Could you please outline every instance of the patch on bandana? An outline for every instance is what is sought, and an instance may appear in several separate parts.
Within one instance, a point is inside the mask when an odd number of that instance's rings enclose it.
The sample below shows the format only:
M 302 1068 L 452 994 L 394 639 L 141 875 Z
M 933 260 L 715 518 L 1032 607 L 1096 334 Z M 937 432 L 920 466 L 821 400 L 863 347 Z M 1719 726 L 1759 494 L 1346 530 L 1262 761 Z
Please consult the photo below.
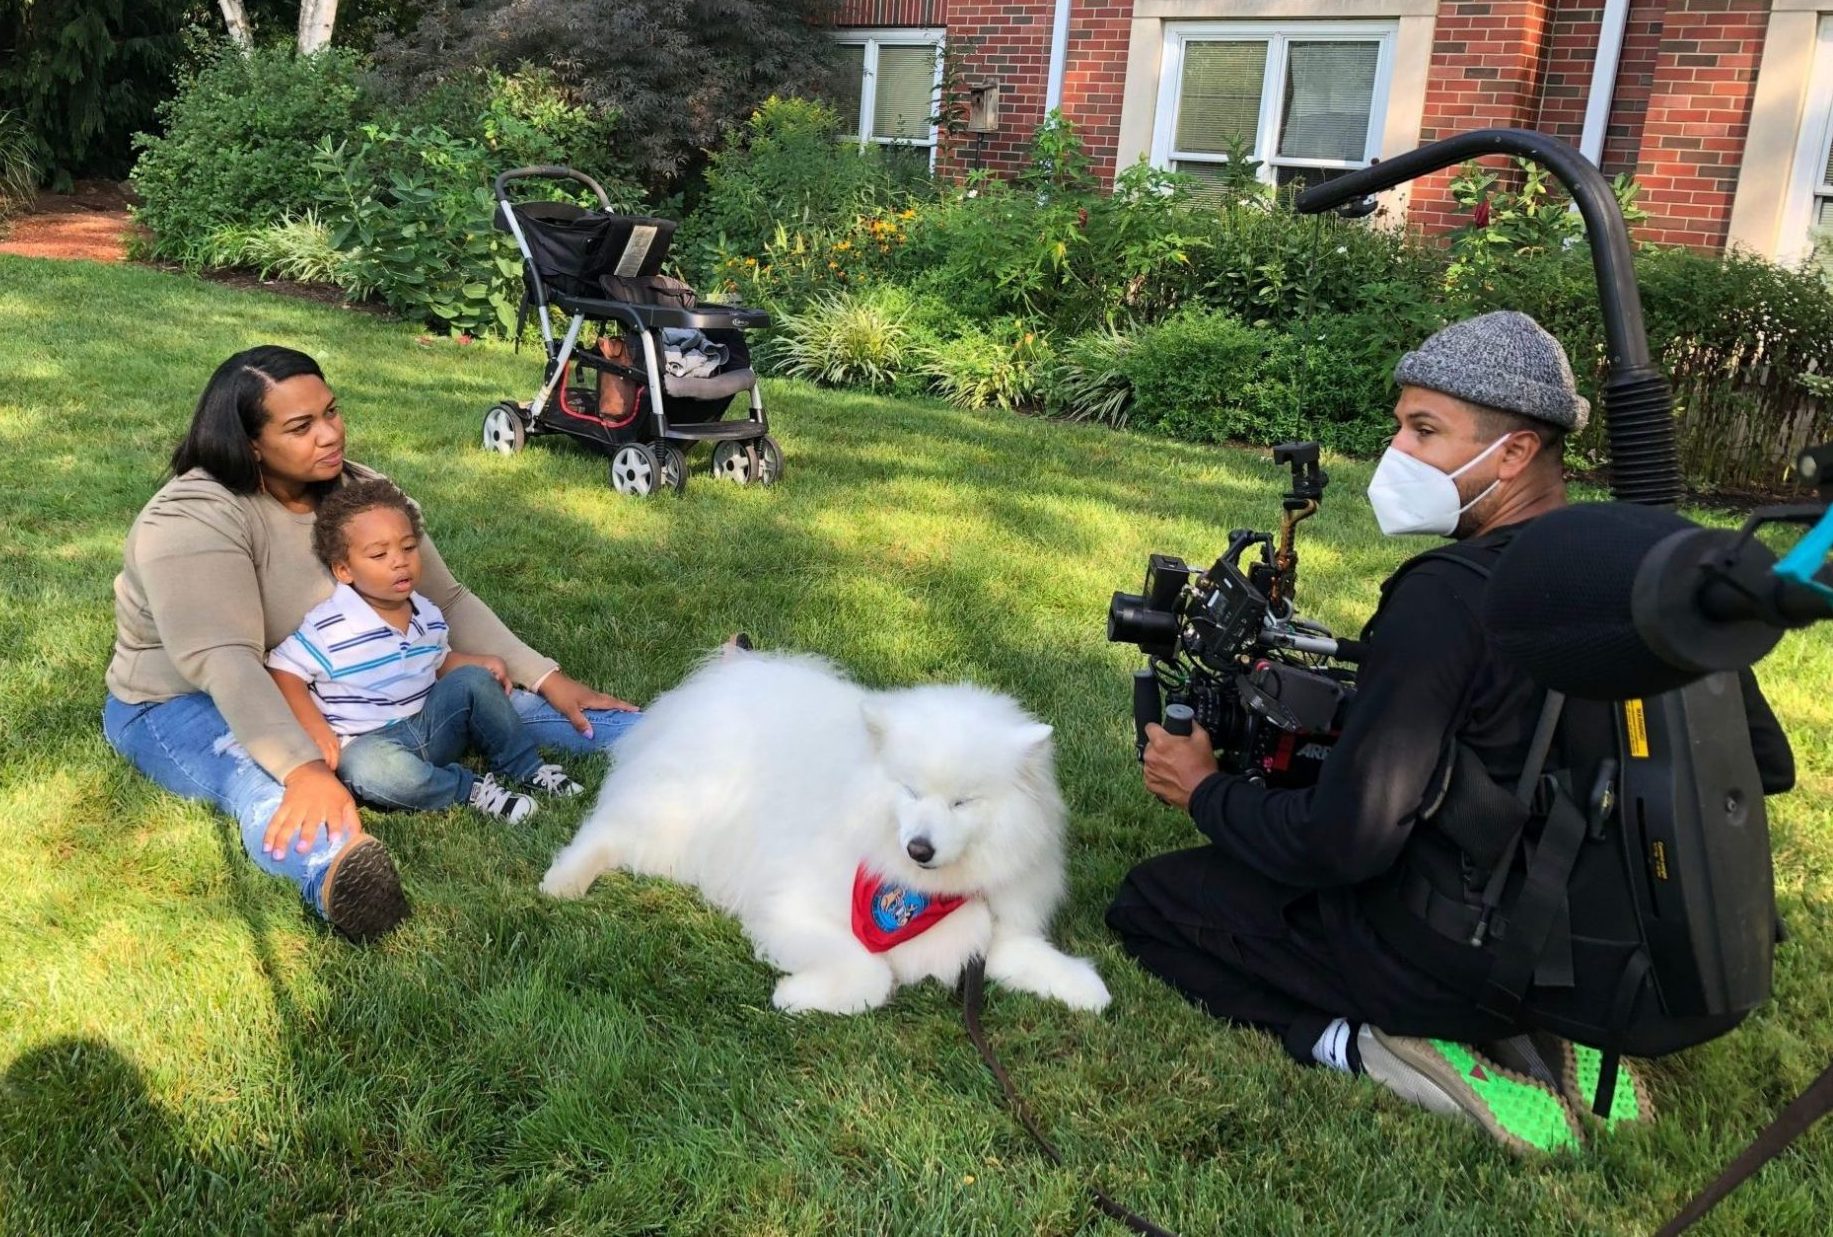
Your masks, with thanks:
M 882 953 L 923 933 L 965 902 L 965 897 L 930 895 L 904 887 L 873 874 L 862 864 L 856 870 L 852 901 L 852 926 L 855 937 L 872 953 Z

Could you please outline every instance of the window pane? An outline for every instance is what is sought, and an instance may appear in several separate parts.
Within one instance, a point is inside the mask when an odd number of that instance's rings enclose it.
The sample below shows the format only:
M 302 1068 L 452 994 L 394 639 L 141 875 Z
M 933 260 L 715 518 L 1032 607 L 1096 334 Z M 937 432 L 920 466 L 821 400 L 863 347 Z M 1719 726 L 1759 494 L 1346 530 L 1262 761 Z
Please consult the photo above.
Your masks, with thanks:
M 1833 184 L 1833 148 L 1830 147 L 1826 168 L 1821 181 L 1822 184 Z
M 863 81 L 865 49 L 863 45 L 842 45 L 838 50 L 838 55 L 834 97 L 830 100 L 840 116 L 842 133 L 858 136 L 860 128 L 860 104 Z
M 1179 150 L 1208 153 L 1225 153 L 1232 142 L 1239 141 L 1255 146 L 1267 54 L 1266 42 L 1192 42 L 1185 44 L 1174 146 Z
M 879 48 L 874 108 L 873 137 L 926 141 L 930 139 L 930 119 L 935 109 L 935 81 L 937 50 L 934 45 L 890 46 L 881 44 Z
M 1361 162 L 1365 159 L 1379 48 L 1375 42 L 1293 42 L 1289 50 L 1279 154 L 1289 157 Z
M 1815 203 L 1813 226 L 1816 233 L 1833 235 L 1833 198 L 1817 197 Z
M 1275 184 L 1282 188 L 1296 188 L 1313 187 L 1346 174 L 1349 169 L 1333 169 L 1309 167 L 1297 167 L 1277 166 L 1274 171 Z

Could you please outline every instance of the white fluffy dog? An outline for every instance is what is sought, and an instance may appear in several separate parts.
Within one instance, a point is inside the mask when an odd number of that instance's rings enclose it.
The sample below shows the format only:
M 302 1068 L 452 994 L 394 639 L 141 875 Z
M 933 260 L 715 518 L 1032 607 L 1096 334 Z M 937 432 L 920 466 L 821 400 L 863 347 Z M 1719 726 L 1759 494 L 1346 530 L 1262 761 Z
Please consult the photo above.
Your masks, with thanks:
M 896 986 L 929 977 L 953 985 L 971 956 L 984 954 L 989 978 L 1082 1009 L 1101 1010 L 1110 997 L 1093 964 L 1058 952 L 1043 935 L 1065 891 L 1063 848 L 1066 814 L 1054 777 L 1051 731 L 1008 698 L 970 685 L 928 686 L 889 692 L 868 692 L 816 657 L 731 651 L 655 701 L 617 750 L 617 765 L 578 834 L 557 856 L 540 886 L 551 897 L 581 897 L 600 873 L 615 867 L 690 883 L 715 905 L 741 919 L 761 958 L 787 973 L 776 985 L 773 1004 L 786 1011 L 854 1012 L 881 1006 Z

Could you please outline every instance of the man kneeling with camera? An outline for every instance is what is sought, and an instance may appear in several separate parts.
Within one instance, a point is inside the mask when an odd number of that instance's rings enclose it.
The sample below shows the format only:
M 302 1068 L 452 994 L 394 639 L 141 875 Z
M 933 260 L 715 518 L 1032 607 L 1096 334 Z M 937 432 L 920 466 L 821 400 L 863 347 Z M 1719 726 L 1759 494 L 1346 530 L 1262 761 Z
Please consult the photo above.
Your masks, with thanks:
M 1210 844 L 1152 858 L 1129 873 L 1107 915 L 1136 961 L 1216 1016 L 1276 1033 L 1296 1061 L 1368 1076 L 1422 1107 L 1475 1120 L 1515 1151 L 1573 1146 L 1599 1069 L 1615 1068 L 1615 1118 L 1647 1116 L 1647 1094 L 1627 1067 L 1495 1013 L 1391 930 L 1399 900 L 1424 896 L 1401 880 L 1427 850 L 1440 866 L 1473 865 L 1445 836 L 1430 801 L 1444 794 L 1451 752 L 1467 754 L 1498 786 L 1513 787 L 1526 767 L 1546 693 L 1492 653 L 1479 620 L 1489 568 L 1525 522 L 1566 504 L 1561 448 L 1589 412 L 1560 343 L 1526 315 L 1499 311 L 1446 327 L 1400 361 L 1396 436 L 1370 482 L 1369 498 L 1384 533 L 1454 537 L 1456 549 L 1419 556 L 1391 576 L 1362 638 L 1365 650 L 1340 735 L 1311 788 L 1274 790 L 1257 778 L 1220 772 L 1211 738 L 1200 726 L 1186 738 L 1149 726 L 1143 776 L 1150 792 L 1189 814 Z M 1747 672 L 1742 692 L 1764 792 L 1788 788 L 1793 771 L 1786 741 Z

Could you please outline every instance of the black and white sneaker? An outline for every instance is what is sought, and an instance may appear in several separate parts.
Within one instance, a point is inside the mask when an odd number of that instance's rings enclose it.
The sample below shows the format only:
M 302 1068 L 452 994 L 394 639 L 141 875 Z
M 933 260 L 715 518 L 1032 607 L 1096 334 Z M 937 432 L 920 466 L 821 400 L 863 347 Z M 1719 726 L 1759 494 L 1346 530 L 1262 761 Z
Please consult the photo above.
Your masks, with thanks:
M 532 797 L 512 790 L 498 783 L 492 774 L 485 774 L 474 783 L 468 800 L 469 806 L 513 824 L 520 824 L 536 811 L 536 803 Z
M 552 763 L 540 765 L 527 779 L 527 783 L 540 791 L 562 797 L 573 797 L 583 793 L 584 787 L 572 779 L 563 767 Z

